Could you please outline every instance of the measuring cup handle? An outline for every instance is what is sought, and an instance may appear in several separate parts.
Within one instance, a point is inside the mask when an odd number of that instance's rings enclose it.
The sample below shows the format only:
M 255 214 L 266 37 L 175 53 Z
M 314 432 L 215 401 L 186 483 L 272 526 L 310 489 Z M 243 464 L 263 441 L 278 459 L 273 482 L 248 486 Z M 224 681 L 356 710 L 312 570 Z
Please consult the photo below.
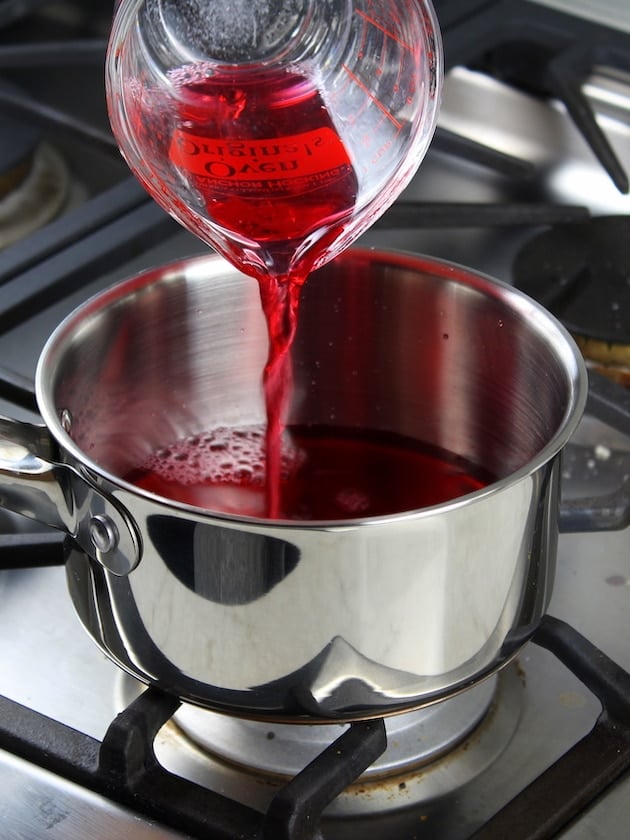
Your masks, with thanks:
M 72 536 L 82 550 L 115 575 L 124 575 L 132 571 L 139 561 L 141 553 L 141 540 L 136 526 L 131 516 L 120 504 L 92 484 L 72 466 L 56 460 L 57 446 L 44 426 L 35 426 L 0 416 L 0 505 L 16 513 L 24 515 L 41 523 L 63 531 Z

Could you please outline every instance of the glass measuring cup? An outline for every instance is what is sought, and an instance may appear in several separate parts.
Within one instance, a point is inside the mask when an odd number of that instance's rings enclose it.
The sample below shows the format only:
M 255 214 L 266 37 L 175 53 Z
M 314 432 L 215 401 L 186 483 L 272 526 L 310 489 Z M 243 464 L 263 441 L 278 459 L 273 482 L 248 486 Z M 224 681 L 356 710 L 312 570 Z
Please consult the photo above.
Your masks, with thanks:
M 435 127 L 442 76 L 441 43 L 435 14 L 428 0 L 206 0 L 122 0 L 116 11 L 106 62 L 106 86 L 111 125 L 127 163 L 158 204 L 247 274 L 303 281 L 310 271 L 329 261 L 357 238 L 395 199 L 411 179 L 426 152 Z

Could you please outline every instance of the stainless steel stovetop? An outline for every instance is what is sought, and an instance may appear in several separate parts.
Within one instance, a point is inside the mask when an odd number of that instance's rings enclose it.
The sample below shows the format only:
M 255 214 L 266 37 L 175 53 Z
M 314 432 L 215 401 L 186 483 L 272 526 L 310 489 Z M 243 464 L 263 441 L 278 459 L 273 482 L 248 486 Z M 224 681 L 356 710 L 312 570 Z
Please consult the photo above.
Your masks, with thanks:
M 334 804 L 325 833 L 326 840 L 354 837 L 464 838 L 590 730 L 601 711 L 597 699 L 562 665 L 538 645 L 530 644 L 499 679 L 497 708 L 454 755 L 393 783 L 371 782 L 353 789 Z M 440 125 L 536 165 L 533 176 L 519 180 L 433 148 L 404 198 L 423 201 L 492 203 L 506 201 L 548 202 L 587 206 L 592 214 L 630 214 L 630 197 L 620 194 L 594 158 L 559 103 L 540 100 L 473 71 L 457 68 L 447 75 Z M 63 567 L 0 570 L 0 694 L 100 740 L 114 716 L 141 690 L 102 655 L 81 628 L 67 594 Z M 167 828 L 4 751 L 0 751 L 0 818 L 3 836 L 13 840 L 108 840 L 113 837 L 153 840 L 188 836 L 184 832 Z M 569 623 L 626 670 L 630 670 L 630 530 L 561 536 L 557 574 L 550 614 Z M 90 281 L 31 317 L 22 318 L 0 335 L 0 365 L 29 382 L 45 338 L 64 315 L 93 292 L 151 265 L 205 251 L 203 246 L 173 223 L 158 241 L 129 248 L 126 258 L 110 271 L 94 267 Z M 391 230 L 380 227 L 368 232 L 362 244 L 421 252 L 458 262 L 509 281 L 513 256 L 535 230 L 510 226 L 476 227 Z M 231 762 L 205 758 L 172 723 L 159 733 L 155 749 L 166 768 L 263 810 L 275 789 L 273 783 L 248 773 Z M 573 443 L 587 449 L 586 474 L 576 476 L 566 467 L 566 495 L 594 494 L 630 479 L 630 437 L 587 415 Z M 619 158 L 630 170 L 630 79 L 601 70 L 590 78 L 586 91 Z M 620 840 L 627 836 L 630 777 L 628 773 L 560 836 L 572 840 Z M 30 409 L 4 400 L 0 410 L 7 415 L 37 419 Z M 7 533 L 32 527 L 8 514 L 0 520 L 0 530 Z M 125 170 L 107 157 L 112 183 L 124 184 Z M 377 812 L 384 807 L 397 809 L 395 818 L 385 826 Z M 211 728 L 222 737 L 231 724 L 215 716 Z M 298 748 L 289 741 L 286 751 L 293 756 Z M 274 741 L 286 736 L 278 729 Z M 39 271 L 51 268 L 45 260 Z

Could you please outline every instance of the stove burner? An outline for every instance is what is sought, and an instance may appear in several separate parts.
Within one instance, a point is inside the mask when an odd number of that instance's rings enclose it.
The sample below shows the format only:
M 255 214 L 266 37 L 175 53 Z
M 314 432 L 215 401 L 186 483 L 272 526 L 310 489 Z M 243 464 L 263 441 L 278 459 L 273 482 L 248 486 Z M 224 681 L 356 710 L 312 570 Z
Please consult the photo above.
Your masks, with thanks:
M 385 719 L 388 748 L 348 789 L 337 797 L 327 810 L 329 816 L 346 817 L 369 813 L 383 813 L 431 801 L 455 790 L 475 778 L 496 760 L 514 735 L 521 715 L 523 686 L 518 666 L 512 664 L 492 678 L 450 699 L 426 708 Z M 210 789 L 220 789 L 245 805 L 265 811 L 279 787 L 298 774 L 348 729 L 348 725 L 278 724 L 234 717 L 183 704 L 161 733 L 161 742 L 156 743 L 157 758 L 166 769 Z M 121 674 L 116 702 L 123 707 L 133 701 L 143 687 L 127 675 Z
M 0 200 L 17 188 L 25 180 L 32 168 L 34 155 L 40 140 L 39 132 L 35 128 L 3 116 L 3 129 L 0 135 Z
M 69 175 L 62 159 L 52 148 L 43 143 L 40 130 L 36 126 L 0 113 L 2 128 L 0 135 L 0 249 L 8 246 L 41 227 L 56 216 L 65 203 L 69 188 Z M 14 93 L 18 90 L 6 81 L 0 79 L 0 91 Z
M 513 277 L 516 286 L 540 302 L 565 324 L 574 336 L 586 358 L 619 380 L 630 382 L 630 319 L 626 316 L 630 308 L 630 216 L 602 216 L 582 222 L 552 227 L 527 242 L 519 252 L 514 262 Z
M 35 153 L 31 168 L 26 177 L 19 185 L 0 200 L 0 250 L 25 237 L 54 219 L 64 207 L 68 196 L 70 181 L 68 170 L 60 155 L 50 146 L 42 144 Z

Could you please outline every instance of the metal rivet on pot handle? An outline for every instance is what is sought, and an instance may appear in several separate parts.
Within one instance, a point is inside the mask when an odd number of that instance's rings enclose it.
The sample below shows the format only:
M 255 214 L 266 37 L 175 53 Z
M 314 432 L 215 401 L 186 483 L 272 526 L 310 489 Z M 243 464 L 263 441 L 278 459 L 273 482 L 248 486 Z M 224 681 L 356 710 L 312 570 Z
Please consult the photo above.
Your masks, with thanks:
M 107 515 L 97 514 L 90 519 L 89 526 L 89 532 L 91 541 L 95 549 L 99 552 L 105 554 L 111 553 L 117 547 L 119 540 L 119 535 L 118 530 L 114 522 Z
M 133 519 L 111 496 L 95 485 L 70 465 L 56 461 L 53 442 L 45 428 L 0 417 L 0 504 L 11 510 L 63 531 L 72 536 L 83 551 L 114 575 L 127 575 L 138 565 L 141 555 L 141 540 Z
M 137 565 L 140 558 L 138 542 L 132 538 L 128 523 L 123 532 L 128 538 L 122 537 L 119 529 L 112 517 L 106 514 L 96 514 L 89 519 L 87 527 L 90 543 L 90 549 L 88 553 L 109 571 L 116 575 L 121 576 L 130 573 Z
M 138 564 L 140 557 L 137 540 L 122 540 L 122 546 L 120 531 L 113 519 L 106 514 L 96 514 L 89 519 L 87 529 L 91 545 L 91 549 L 88 553 L 109 571 L 118 576 L 122 576 L 131 572 Z M 126 527 L 124 533 L 128 533 Z

